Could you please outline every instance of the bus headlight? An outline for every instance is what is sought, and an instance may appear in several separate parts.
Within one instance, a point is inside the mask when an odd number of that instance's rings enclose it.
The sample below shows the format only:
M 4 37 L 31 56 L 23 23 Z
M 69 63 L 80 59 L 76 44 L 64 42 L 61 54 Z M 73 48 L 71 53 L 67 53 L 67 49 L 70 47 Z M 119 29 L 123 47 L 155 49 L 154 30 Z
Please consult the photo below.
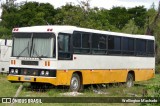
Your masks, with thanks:
M 41 71 L 40 75 L 45 75 L 44 71 Z
M 49 71 L 46 71 L 45 75 L 48 76 L 49 75 Z
M 14 69 L 11 69 L 10 73 L 13 74 L 14 74 Z
M 24 69 L 23 71 L 24 75 L 27 75 L 27 69 Z
M 18 69 L 15 69 L 15 74 L 18 74 Z

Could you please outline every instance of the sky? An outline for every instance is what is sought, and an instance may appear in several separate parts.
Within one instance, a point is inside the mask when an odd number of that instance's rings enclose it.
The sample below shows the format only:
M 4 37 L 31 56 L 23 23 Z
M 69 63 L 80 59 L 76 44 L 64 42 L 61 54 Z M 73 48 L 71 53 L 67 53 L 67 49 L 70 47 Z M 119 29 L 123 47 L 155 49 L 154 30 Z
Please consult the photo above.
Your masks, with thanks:
M 150 8 L 153 2 L 155 5 L 157 9 L 158 5 L 158 4 L 160 0 L 90 0 L 90 4 L 91 8 L 96 7 L 110 9 L 114 6 L 122 6 L 127 8 L 131 8 L 136 6 L 140 6 L 144 5 L 146 8 Z M 70 2 L 76 5 L 79 4 L 80 1 L 87 1 L 85 0 L 15 0 L 17 4 L 18 3 L 28 1 L 28 2 L 30 1 L 34 1 L 44 3 L 48 3 L 52 4 L 55 8 L 60 7 L 66 4 L 67 2 L 70 3 Z M 0 0 L 1 3 L 0 4 L 5 2 L 7 0 Z M 0 8 L 0 14 L 1 16 L 1 11 L 2 11 Z

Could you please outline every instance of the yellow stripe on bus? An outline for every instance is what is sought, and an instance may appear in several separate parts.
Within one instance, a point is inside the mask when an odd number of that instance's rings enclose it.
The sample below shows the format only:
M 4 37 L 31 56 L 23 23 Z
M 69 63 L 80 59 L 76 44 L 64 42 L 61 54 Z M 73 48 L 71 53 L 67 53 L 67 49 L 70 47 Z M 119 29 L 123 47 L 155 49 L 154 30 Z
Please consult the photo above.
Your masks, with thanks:
M 66 70 L 57 70 L 57 74 L 55 78 L 51 77 L 47 77 L 31 76 L 27 76 L 31 78 L 30 80 L 25 80 L 25 78 L 26 76 L 19 75 L 21 76 L 15 75 L 17 76 L 12 75 L 8 75 L 8 77 L 7 77 L 9 81 L 28 82 L 34 82 L 49 83 L 55 85 L 70 85 L 70 81 L 73 73 L 76 72 L 78 72 L 82 74 L 82 82 L 84 85 L 87 84 L 95 84 L 110 83 L 121 82 L 125 82 L 128 74 L 129 70 L 125 69 L 124 70 L 120 70 L 116 69 L 118 70 Z M 150 79 L 154 77 L 154 70 L 152 69 L 145 69 L 141 70 L 139 69 L 135 69 L 137 70 L 133 70 L 133 71 L 135 75 L 135 81 L 141 81 Z

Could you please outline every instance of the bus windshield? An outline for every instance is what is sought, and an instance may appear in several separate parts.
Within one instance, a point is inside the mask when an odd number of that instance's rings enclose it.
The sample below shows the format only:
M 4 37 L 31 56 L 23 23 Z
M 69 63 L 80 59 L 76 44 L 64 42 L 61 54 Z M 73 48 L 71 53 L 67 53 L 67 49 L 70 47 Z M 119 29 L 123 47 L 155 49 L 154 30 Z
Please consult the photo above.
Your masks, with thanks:
M 14 33 L 13 36 L 14 36 L 13 39 L 13 43 L 12 56 L 15 57 L 27 57 L 44 58 L 50 58 L 55 56 L 54 46 L 55 40 L 54 42 L 55 38 L 54 35 L 50 33 Z

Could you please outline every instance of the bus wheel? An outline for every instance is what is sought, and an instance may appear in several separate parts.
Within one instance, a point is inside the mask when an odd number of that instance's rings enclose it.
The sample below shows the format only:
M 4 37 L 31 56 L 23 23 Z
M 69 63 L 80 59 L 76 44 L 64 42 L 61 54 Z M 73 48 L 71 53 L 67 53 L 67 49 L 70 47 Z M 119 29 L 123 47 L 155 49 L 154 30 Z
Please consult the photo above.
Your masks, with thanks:
M 74 73 L 72 76 L 70 84 L 70 89 L 71 91 L 75 91 L 76 92 L 81 90 L 81 85 L 82 87 L 80 77 L 78 74 Z
M 128 73 L 127 80 L 126 81 L 126 85 L 125 83 L 126 87 L 128 87 L 129 88 L 133 86 L 134 84 L 134 79 L 132 74 L 130 73 Z

